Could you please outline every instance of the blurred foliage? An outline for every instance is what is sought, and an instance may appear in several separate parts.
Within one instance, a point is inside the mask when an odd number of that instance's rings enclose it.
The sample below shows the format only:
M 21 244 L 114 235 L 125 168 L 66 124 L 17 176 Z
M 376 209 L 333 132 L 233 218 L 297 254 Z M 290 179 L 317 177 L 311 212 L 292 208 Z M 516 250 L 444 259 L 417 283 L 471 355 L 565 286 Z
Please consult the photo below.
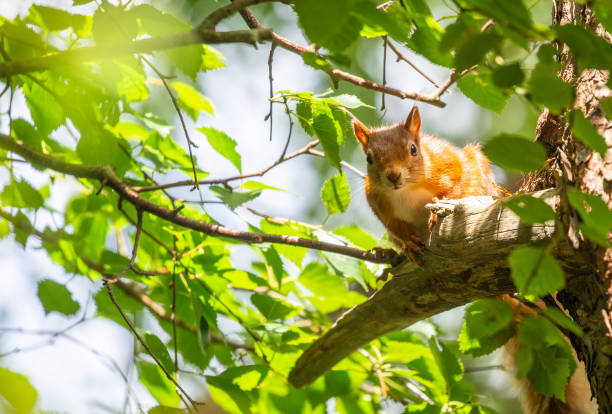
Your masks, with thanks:
M 409 413 L 492 413 L 466 374 L 462 358 L 489 354 L 517 333 L 521 360 L 517 375 L 527 377 L 537 391 L 560 399 L 576 363 L 555 324 L 580 332 L 566 317 L 552 313 L 540 318 L 518 318 L 504 301 L 485 300 L 469 305 L 459 341 L 443 340 L 438 334 L 410 328 L 384 336 L 356 352 L 305 389 L 293 389 L 285 379 L 299 355 L 341 312 L 366 300 L 365 292 L 376 288 L 381 267 L 331 253 L 306 254 L 306 249 L 286 245 L 250 244 L 254 258 L 244 270 L 237 267 L 232 256 L 242 243 L 188 230 L 145 213 L 135 264 L 113 288 L 118 306 L 127 314 L 146 312 L 158 319 L 163 332 L 139 332 L 143 340 L 134 353 L 139 379 L 158 403 L 149 413 L 189 411 L 184 398 L 169 378 L 179 367 L 198 373 L 216 404 L 231 413 L 314 412 L 375 413 L 393 402 Z M 193 44 L 142 54 L 133 54 L 38 68 L 3 77 L 5 93 L 23 98 L 29 113 L 13 120 L 11 112 L 4 114 L 11 138 L 60 161 L 89 165 L 110 165 L 121 179 L 133 187 L 155 186 L 157 182 L 203 179 L 214 172 L 190 154 L 181 129 L 174 127 L 176 113 L 160 90 L 166 85 L 191 130 L 202 132 L 213 149 L 242 173 L 242 160 L 254 155 L 237 151 L 235 140 L 224 132 L 201 123 L 201 114 L 215 115 L 215 105 L 197 86 L 206 73 L 233 64 L 211 45 Z M 361 53 L 370 55 L 374 42 L 385 36 L 435 64 L 458 72 L 458 89 L 486 111 L 501 114 L 513 98 L 532 111 L 546 105 L 553 113 L 566 113 L 575 135 L 593 151 L 606 151 L 603 139 L 580 111 L 567 112 L 576 91 L 555 76 L 559 67 L 551 41 L 558 39 L 569 45 L 581 68 L 612 69 L 612 46 L 580 26 L 551 27 L 537 23 L 531 6 L 522 1 L 455 0 L 449 7 L 449 15 L 436 17 L 425 0 L 400 0 L 380 9 L 374 0 L 299 0 L 293 6 L 265 4 L 255 9 L 274 22 L 293 10 L 306 38 L 320 47 L 302 56 L 304 65 L 324 71 L 337 67 L 368 77 L 357 58 Z M 72 179 L 76 192 L 58 212 L 48 202 L 63 174 L 46 168 L 46 182 L 35 186 L 6 149 L 1 149 L 2 167 L 8 173 L 2 185 L 0 234 L 28 248 L 40 240 L 40 247 L 67 272 L 99 283 L 126 270 L 136 232 L 137 209 L 128 203 L 121 204 L 116 193 L 91 178 Z M 0 53 L 2 65 L 37 62 L 42 56 L 97 45 L 112 45 L 186 32 L 223 3 L 192 0 L 112 3 L 76 0 L 68 10 L 36 5 L 14 19 L 0 18 Z M 343 84 L 341 91 L 277 91 L 271 102 L 285 109 L 307 135 L 317 139 L 335 176 L 321 183 L 321 205 L 329 216 L 346 212 L 352 197 L 341 162 L 344 146 L 355 147 L 349 127 L 350 111 L 374 120 L 374 92 Z M 333 228 L 263 215 L 242 217 L 249 202 L 279 189 L 253 178 L 237 186 L 234 180 L 211 182 L 207 194 L 244 219 L 251 231 L 332 241 L 369 250 L 380 243 L 358 223 Z M 523 299 L 533 301 L 564 286 L 564 272 L 546 248 L 524 247 L 509 256 L 513 279 Z M 497 134 L 485 144 L 485 153 L 498 165 L 512 171 L 533 171 L 545 164 L 544 148 L 512 130 Z M 582 218 L 581 231 L 591 241 L 607 246 L 612 214 L 600 198 L 572 191 L 568 198 Z M 0 368 L 0 407 L 9 412 L 30 412 L 36 408 L 37 392 L 23 375 Z M 67 287 L 49 279 L 38 283 L 38 295 L 46 313 L 76 314 L 80 306 Z M 216 223 L 207 213 L 208 200 L 188 205 L 165 190 L 141 192 L 147 200 L 196 220 Z M 554 212 L 525 195 L 507 204 L 527 225 L 555 219 Z M 95 297 L 96 315 L 128 327 L 104 288 Z M 594 11 L 610 31 L 610 13 L 603 0 L 593 1 Z M 36 218 L 46 213 L 61 222 L 38 229 Z M 237 15 L 221 26 L 245 27 Z

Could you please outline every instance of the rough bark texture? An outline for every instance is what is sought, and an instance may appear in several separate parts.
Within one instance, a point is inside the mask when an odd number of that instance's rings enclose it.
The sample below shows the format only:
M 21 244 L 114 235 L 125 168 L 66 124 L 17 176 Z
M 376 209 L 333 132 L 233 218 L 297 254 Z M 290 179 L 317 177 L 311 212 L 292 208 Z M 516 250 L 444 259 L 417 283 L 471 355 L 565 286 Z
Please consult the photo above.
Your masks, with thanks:
M 558 186 L 561 195 L 559 208 L 569 241 L 590 266 L 583 274 L 572 274 L 565 289 L 558 294 L 559 300 L 585 332 L 584 338 L 571 338 L 578 356 L 585 364 L 593 393 L 598 401 L 600 413 L 612 413 L 612 329 L 610 325 L 612 314 L 612 250 L 596 246 L 582 239 L 578 231 L 579 219 L 569 206 L 564 193 L 568 187 L 578 188 L 582 191 L 600 196 L 611 207 L 612 153 L 609 148 L 604 159 L 589 150 L 571 135 L 571 131 L 561 116 L 555 116 L 544 110 L 537 124 L 536 139 L 544 144 L 553 160 L 550 173 L 541 175 L 533 180 L 530 189 Z M 564 45 L 559 45 L 562 70 L 559 75 L 562 79 L 575 85 L 577 93 L 574 107 L 580 109 L 597 128 L 599 133 L 605 138 L 608 148 L 612 147 L 612 121 L 606 119 L 598 101 L 612 95 L 606 84 L 610 75 L 605 71 L 595 70 L 580 70 Z M 571 2 L 559 1 L 554 3 L 553 20 L 554 24 L 583 24 L 591 31 L 611 42 L 612 38 L 595 20 L 591 11 L 586 6 Z
M 555 224 L 553 220 L 544 225 L 528 226 L 521 222 L 515 214 L 490 197 L 469 197 L 464 199 L 437 203 L 436 213 L 446 216 L 440 219 L 427 244 L 423 267 L 416 269 L 412 262 L 401 265 L 394 271 L 395 277 L 364 303 L 350 310 L 337 320 L 333 327 L 306 350 L 297 362 L 289 378 L 292 384 L 299 387 L 308 384 L 324 373 L 342 359 L 370 341 L 386 333 L 404 328 L 417 321 L 478 299 L 511 292 L 514 288 L 511 279 L 506 257 L 514 248 L 525 245 L 537 245 L 549 242 L 555 231 Z M 591 269 L 587 263 L 583 263 L 568 244 L 560 243 L 553 253 L 560 259 L 569 275 L 583 275 Z M 554 207 L 558 204 L 557 190 L 549 189 L 533 194 Z

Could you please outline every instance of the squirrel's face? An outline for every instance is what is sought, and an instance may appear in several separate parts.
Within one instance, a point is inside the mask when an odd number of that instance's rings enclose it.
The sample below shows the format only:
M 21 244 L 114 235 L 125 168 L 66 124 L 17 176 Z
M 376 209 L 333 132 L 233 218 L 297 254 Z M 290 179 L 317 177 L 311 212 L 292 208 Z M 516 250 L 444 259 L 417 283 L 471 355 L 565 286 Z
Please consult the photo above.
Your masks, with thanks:
M 369 182 L 371 188 L 382 188 L 390 190 L 398 190 L 406 185 L 418 182 L 423 177 L 423 160 L 420 149 L 419 140 L 420 117 L 417 108 L 413 107 L 412 111 L 404 123 L 378 129 L 370 130 L 358 121 L 353 121 L 353 128 L 356 136 L 361 144 L 366 156 Z

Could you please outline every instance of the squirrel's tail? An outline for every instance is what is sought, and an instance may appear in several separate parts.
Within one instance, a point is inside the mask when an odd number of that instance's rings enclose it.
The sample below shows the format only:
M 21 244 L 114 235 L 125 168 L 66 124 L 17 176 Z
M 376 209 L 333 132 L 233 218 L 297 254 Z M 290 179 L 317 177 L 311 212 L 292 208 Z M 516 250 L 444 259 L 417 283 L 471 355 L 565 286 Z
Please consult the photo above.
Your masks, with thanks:
M 515 382 L 519 392 L 521 403 L 526 414 L 595 414 L 598 410 L 596 400 L 592 398 L 584 364 L 578 360 L 572 348 L 578 366 L 565 391 L 565 402 L 537 393 L 526 378 L 516 379 L 516 356 L 520 345 L 516 336 L 508 341 L 504 347 L 502 353 L 506 369 Z M 511 306 L 514 312 L 526 316 L 534 311 L 507 295 L 503 295 L 501 299 L 506 300 Z

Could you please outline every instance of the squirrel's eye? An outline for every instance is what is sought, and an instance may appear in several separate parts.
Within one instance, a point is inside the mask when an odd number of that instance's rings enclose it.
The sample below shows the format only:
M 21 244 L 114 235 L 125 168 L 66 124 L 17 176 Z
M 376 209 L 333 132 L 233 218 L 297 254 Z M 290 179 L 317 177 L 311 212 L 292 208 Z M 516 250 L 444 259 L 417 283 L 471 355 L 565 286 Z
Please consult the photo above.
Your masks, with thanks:
M 417 149 L 415 145 L 413 144 L 412 144 L 410 149 L 411 153 L 412 156 L 416 156 L 417 154 Z
M 370 154 L 368 154 L 366 158 L 368 164 L 372 164 L 373 162 L 372 158 Z

